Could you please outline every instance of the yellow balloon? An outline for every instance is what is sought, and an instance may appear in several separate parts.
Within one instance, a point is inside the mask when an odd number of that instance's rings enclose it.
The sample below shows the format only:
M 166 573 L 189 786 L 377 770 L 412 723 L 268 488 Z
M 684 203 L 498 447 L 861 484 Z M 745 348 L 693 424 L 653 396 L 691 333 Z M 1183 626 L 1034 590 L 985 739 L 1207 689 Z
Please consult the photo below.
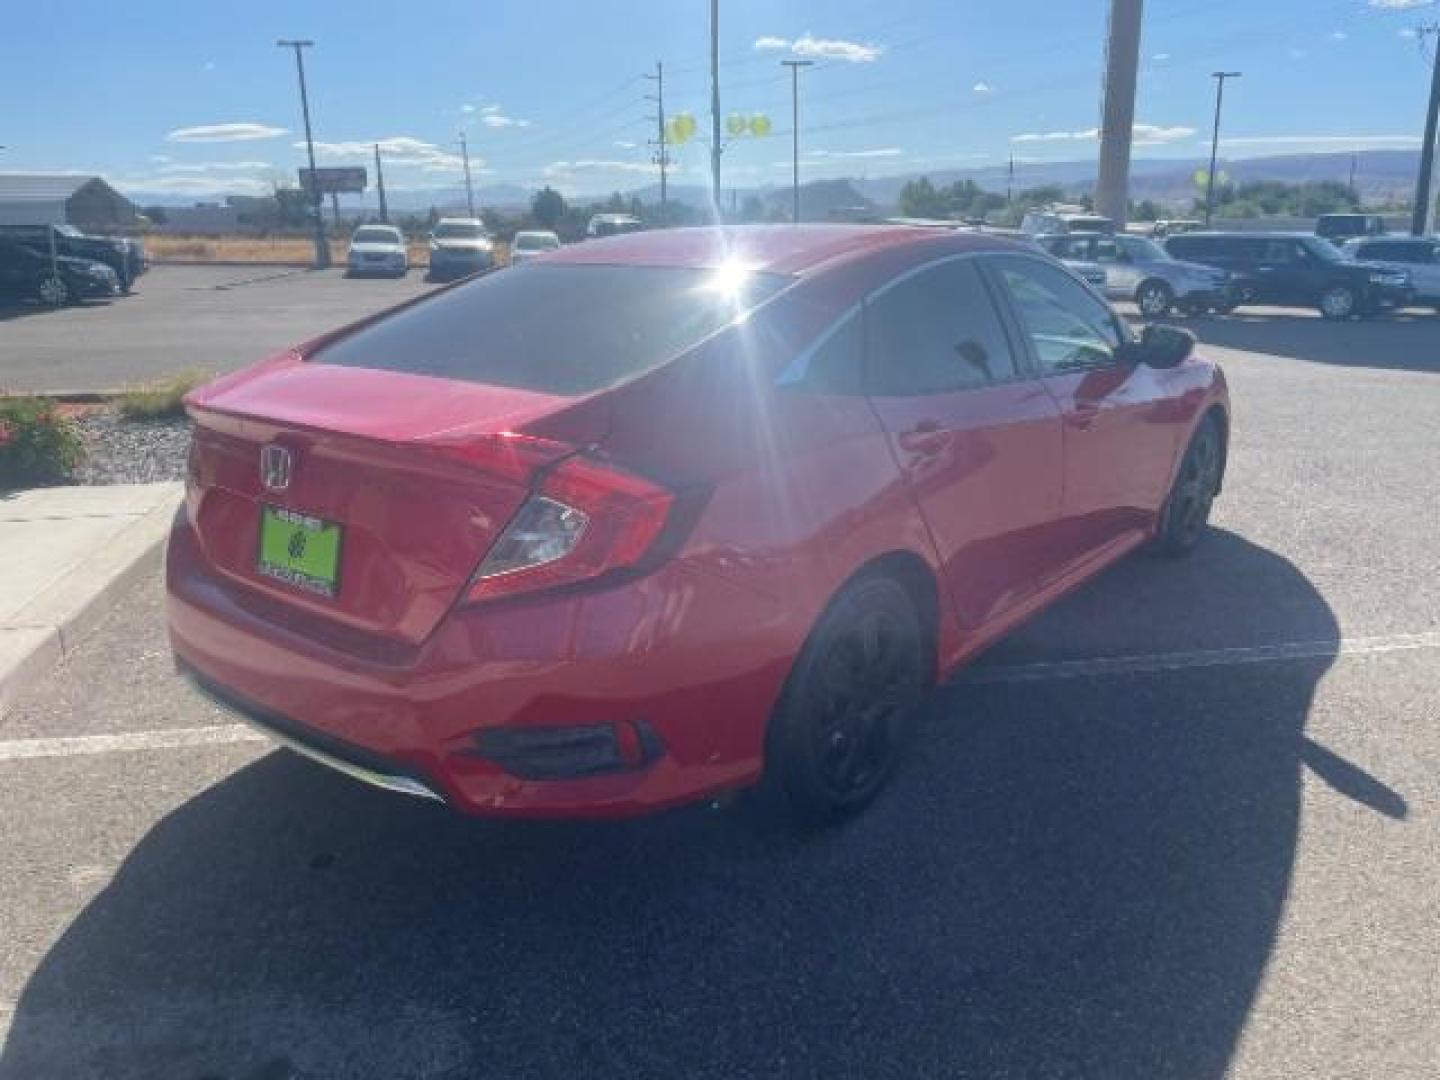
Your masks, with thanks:
M 694 137 L 698 126 L 693 116 L 687 113 L 680 113 L 674 117 L 670 124 L 670 140 L 677 144 L 684 144 Z
M 755 137 L 764 137 L 770 135 L 772 128 L 772 123 L 769 117 L 763 114 L 756 114 L 749 119 L 749 130 L 751 135 Z
M 726 120 L 726 129 L 728 134 L 733 137 L 740 137 L 747 131 L 748 125 L 746 118 L 739 114 L 730 114 Z

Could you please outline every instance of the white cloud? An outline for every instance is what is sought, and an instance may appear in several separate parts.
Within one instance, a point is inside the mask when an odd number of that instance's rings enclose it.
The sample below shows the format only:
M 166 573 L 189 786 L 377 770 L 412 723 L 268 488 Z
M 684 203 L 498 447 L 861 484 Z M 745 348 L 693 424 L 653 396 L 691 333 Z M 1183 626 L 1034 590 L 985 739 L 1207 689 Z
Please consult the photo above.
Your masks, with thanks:
M 1329 36 L 1331 40 L 1339 42 L 1348 40 L 1349 36 L 1347 32 L 1340 30 L 1334 30 Z
M 972 93 L 983 96 L 993 94 L 995 91 L 994 87 L 986 81 L 981 80 L 976 82 L 972 88 Z
M 775 36 L 762 36 L 756 39 L 752 48 L 764 51 L 788 51 L 799 57 L 859 63 L 873 62 L 884 52 L 883 46 L 840 39 L 818 38 L 808 33 L 792 40 Z
M 186 196 L 202 196 L 223 194 L 256 195 L 267 195 L 273 190 L 271 183 L 264 178 L 228 176 L 222 179 L 198 175 L 164 176 L 141 175 L 132 177 L 118 177 L 113 180 L 114 186 L 121 191 L 129 191 Z
M 621 149 L 633 149 L 637 148 L 637 143 L 632 141 L 620 140 L 614 140 L 614 146 Z
M 897 157 L 903 155 L 903 149 L 896 147 L 886 147 L 852 151 L 842 151 L 818 150 L 809 151 L 806 156 L 817 158 L 844 159 L 859 159 Z
M 486 126 L 494 129 L 498 129 L 514 127 L 523 128 L 531 126 L 529 120 L 515 118 L 506 114 L 499 104 L 489 104 L 480 108 L 480 121 Z
M 1171 58 L 1171 53 L 1166 52 L 1155 53 L 1152 59 L 1154 62 L 1161 63 L 1168 62 Z
M 1291 47 L 1288 51 L 1288 55 L 1293 59 L 1300 59 L 1304 58 L 1308 55 L 1308 51 L 1302 48 Z
M 155 155 L 151 155 L 149 159 L 152 163 L 163 164 L 171 162 L 173 159 L 170 155 L 157 154 Z
M 1144 123 L 1136 123 L 1133 128 L 1133 141 L 1136 146 L 1156 146 L 1175 142 L 1195 134 L 1196 128 L 1185 126 L 1162 126 Z M 1022 143 L 1080 141 L 1094 141 L 1099 139 L 1100 133 L 1098 127 L 1075 131 L 1030 132 L 1011 136 L 1011 142 Z
M 1422 142 L 1421 137 L 1410 135 L 1270 135 L 1257 136 L 1221 137 L 1220 144 L 1226 146 L 1280 146 L 1284 147 L 1311 146 L 1323 148 L 1405 148 L 1417 146 Z M 1199 145 L 1209 145 L 1202 141 Z
M 1414 9 L 1433 5 L 1436 0 L 1368 0 L 1369 6 L 1377 9 L 1397 11 Z
M 474 113 L 478 107 L 472 104 L 465 104 L 461 106 L 461 112 L 467 114 Z
M 221 142 L 263 140 L 278 137 L 287 134 L 287 129 L 254 122 L 236 122 L 196 126 L 172 130 L 164 138 L 169 142 Z
M 427 172 L 452 172 L 463 168 L 463 157 L 433 143 L 408 136 L 393 136 L 376 140 L 363 140 L 315 143 L 315 151 L 318 158 L 331 160 L 340 159 L 359 159 L 367 164 L 370 160 L 374 146 L 378 144 L 386 166 L 413 166 Z M 484 159 L 471 155 L 472 171 L 483 169 Z M 306 148 L 302 140 L 291 144 L 297 151 Z
M 206 72 L 215 70 L 216 65 L 214 61 L 206 61 L 203 66 L 203 70 L 208 71 Z
M 158 171 L 163 174 L 173 174 L 225 172 L 253 172 L 272 168 L 271 163 L 264 161 L 241 161 L 239 162 L 212 162 L 164 164 Z
M 592 159 L 583 159 L 572 161 L 555 161 L 545 166 L 541 173 L 547 179 L 562 178 L 577 172 L 615 172 L 619 173 L 654 174 L 658 172 L 658 168 L 655 164 L 614 160 Z

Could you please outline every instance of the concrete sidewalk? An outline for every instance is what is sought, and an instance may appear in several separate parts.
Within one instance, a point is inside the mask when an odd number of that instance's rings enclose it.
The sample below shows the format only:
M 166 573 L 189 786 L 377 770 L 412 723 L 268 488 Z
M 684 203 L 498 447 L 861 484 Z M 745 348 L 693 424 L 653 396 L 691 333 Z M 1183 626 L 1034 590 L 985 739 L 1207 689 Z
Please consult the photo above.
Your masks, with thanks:
M 19 690 L 63 659 L 106 610 L 107 604 L 142 574 L 157 567 L 169 524 L 183 491 L 179 483 L 53 488 L 0 494 L 0 714 Z

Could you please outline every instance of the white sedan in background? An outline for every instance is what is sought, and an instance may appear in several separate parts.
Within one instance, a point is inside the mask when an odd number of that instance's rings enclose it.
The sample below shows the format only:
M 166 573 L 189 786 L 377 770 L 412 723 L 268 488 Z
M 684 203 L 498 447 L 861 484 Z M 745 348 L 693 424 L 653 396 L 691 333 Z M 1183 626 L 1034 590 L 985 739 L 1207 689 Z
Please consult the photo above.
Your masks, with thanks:
M 557 250 L 561 246 L 558 236 L 552 231 L 533 230 L 516 232 L 510 247 L 510 264 L 516 265 L 549 251 Z
M 404 277 L 409 270 L 408 255 L 404 236 L 398 228 L 386 225 L 366 225 L 357 229 L 351 238 L 347 260 L 346 276 L 378 275 Z

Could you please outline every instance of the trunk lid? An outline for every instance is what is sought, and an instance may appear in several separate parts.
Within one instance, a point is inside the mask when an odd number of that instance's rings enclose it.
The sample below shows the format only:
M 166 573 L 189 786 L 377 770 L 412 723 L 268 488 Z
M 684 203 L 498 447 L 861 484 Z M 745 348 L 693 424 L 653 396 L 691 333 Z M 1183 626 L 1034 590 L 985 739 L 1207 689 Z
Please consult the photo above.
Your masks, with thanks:
M 202 548 L 216 571 L 233 582 L 362 631 L 414 644 L 424 640 L 451 606 L 502 529 L 527 497 L 534 470 L 571 452 L 573 443 L 523 433 L 527 428 L 565 426 L 583 441 L 601 434 L 590 425 L 552 422 L 578 399 L 407 374 L 308 363 L 292 355 L 202 388 L 188 402 L 195 424 L 187 502 Z M 266 507 L 341 529 L 334 596 L 318 595 L 260 571 L 262 516 Z M 290 467 L 284 484 L 262 477 L 261 456 L 266 447 L 283 448 Z

